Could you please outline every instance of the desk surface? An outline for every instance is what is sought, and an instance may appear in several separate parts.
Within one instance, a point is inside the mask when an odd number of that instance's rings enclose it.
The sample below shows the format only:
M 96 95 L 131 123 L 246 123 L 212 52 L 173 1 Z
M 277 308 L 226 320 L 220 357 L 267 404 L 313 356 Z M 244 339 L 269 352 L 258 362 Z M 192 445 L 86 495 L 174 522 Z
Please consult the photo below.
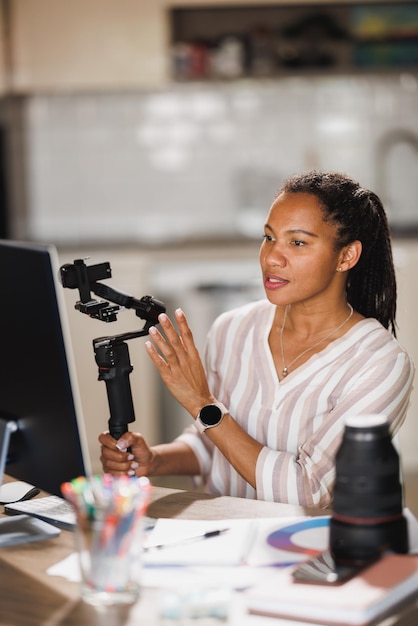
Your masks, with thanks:
M 1 584 L 0 625 L 37 626 L 153 626 L 158 626 L 158 590 L 144 589 L 140 599 L 135 605 L 122 607 L 108 607 L 102 612 L 80 601 L 78 584 L 46 574 L 47 568 L 63 559 L 74 551 L 74 538 L 71 532 L 63 530 L 59 536 L 49 540 L 0 549 L 0 578 Z M 219 497 L 201 493 L 154 487 L 152 493 L 148 514 L 153 517 L 196 519 L 244 518 L 249 517 L 280 517 L 307 514 L 302 507 L 234 498 L 225 496 Z M 418 610 L 411 606 L 398 615 L 385 621 L 383 626 L 416 626 L 418 622 Z M 262 624 L 273 624 L 273 620 L 263 620 Z M 279 626 L 280 621 L 274 619 L 274 624 Z M 240 623 L 233 626 L 244 626 Z

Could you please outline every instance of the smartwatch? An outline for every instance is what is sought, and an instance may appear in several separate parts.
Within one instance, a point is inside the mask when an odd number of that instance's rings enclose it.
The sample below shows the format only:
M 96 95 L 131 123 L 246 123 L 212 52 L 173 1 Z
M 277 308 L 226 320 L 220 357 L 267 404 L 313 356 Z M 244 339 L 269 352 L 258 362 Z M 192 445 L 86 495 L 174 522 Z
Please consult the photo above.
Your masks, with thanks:
M 223 419 L 224 415 L 228 413 L 228 409 L 221 403 L 217 402 L 204 406 L 199 413 L 195 421 L 195 424 L 200 433 L 204 433 L 208 429 L 213 428 L 219 425 Z

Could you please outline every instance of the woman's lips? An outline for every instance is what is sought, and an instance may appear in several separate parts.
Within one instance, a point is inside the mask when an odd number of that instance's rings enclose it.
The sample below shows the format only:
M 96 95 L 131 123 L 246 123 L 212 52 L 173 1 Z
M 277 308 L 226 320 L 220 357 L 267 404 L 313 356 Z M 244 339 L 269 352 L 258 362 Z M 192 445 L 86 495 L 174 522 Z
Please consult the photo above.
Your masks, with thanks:
M 282 288 L 287 285 L 289 281 L 286 280 L 282 278 L 275 276 L 266 275 L 265 278 L 264 284 L 266 289 L 273 290 L 279 289 Z

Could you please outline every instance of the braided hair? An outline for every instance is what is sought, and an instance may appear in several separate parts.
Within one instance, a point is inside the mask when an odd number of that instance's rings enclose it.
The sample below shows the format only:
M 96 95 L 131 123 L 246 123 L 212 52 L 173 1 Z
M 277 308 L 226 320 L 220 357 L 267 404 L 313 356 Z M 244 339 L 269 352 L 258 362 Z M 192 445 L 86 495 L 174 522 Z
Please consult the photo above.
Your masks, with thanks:
M 308 193 L 317 197 L 323 211 L 325 221 L 331 222 L 337 226 L 336 251 L 356 240 L 362 242 L 362 251 L 359 261 L 349 272 L 347 283 L 347 299 L 354 309 L 366 317 L 374 317 L 396 337 L 396 308 L 397 292 L 389 226 L 383 205 L 376 194 L 361 187 L 358 183 L 342 173 L 332 172 L 311 171 L 307 173 L 290 177 L 282 186 L 278 193 Z

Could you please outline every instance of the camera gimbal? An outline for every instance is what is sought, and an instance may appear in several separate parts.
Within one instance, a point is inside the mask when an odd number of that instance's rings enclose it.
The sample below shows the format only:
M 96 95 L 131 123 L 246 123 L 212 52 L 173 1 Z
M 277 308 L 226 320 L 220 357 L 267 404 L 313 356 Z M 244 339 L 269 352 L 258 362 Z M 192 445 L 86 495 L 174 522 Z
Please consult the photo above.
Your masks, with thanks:
M 94 353 L 99 372 L 98 380 L 105 380 L 110 412 L 109 431 L 116 440 L 127 430 L 127 424 L 135 421 L 135 417 L 129 376 L 133 369 L 130 360 L 127 340 L 147 335 L 150 327 L 157 324 L 159 314 L 165 312 L 165 305 L 147 294 L 139 300 L 132 296 L 111 288 L 98 282 L 101 280 L 111 278 L 111 271 L 109 262 L 88 266 L 81 258 L 70 264 L 63 265 L 60 269 L 62 287 L 79 290 L 80 300 L 76 302 L 75 308 L 88 316 L 108 323 L 115 321 L 121 308 L 134 309 L 137 316 L 146 321 L 142 329 L 117 335 L 101 337 L 93 340 Z M 91 292 L 104 299 L 98 300 L 92 298 Z

